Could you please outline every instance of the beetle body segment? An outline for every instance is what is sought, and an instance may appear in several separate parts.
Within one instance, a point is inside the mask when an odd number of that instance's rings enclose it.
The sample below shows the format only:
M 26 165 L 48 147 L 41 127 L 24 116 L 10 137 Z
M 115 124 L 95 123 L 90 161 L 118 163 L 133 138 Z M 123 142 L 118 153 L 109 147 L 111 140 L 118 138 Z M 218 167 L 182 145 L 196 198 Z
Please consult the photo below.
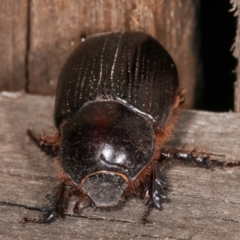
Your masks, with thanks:
M 107 94 L 115 99 L 119 99 L 131 106 L 148 115 L 155 123 L 155 129 L 162 129 L 167 123 L 171 116 L 178 88 L 178 82 L 177 71 L 174 63 L 167 51 L 153 38 L 147 34 L 140 32 L 127 32 L 123 33 L 112 33 L 96 35 L 89 38 L 78 47 L 73 52 L 65 64 L 61 73 L 57 87 L 54 118 L 57 128 L 64 120 L 77 113 L 86 102 L 95 100 L 101 94 Z
M 114 172 L 118 172 L 126 175 L 129 180 L 133 181 L 137 175 L 148 163 L 153 156 L 155 148 L 154 132 L 151 125 L 142 117 L 138 115 L 131 110 L 119 103 L 109 101 L 103 102 L 96 101 L 88 104 L 81 109 L 81 111 L 65 124 L 63 128 L 60 155 L 60 162 L 62 167 L 76 185 L 79 185 L 86 176 L 95 172 L 107 170 Z

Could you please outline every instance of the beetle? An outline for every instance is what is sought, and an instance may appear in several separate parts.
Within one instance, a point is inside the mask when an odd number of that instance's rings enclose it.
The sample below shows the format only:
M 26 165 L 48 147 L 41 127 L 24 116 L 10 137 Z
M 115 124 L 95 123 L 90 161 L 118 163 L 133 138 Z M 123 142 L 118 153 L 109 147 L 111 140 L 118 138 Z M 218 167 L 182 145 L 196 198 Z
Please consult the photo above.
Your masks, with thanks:
M 78 200 L 74 207 L 74 213 L 79 213 L 82 208 L 93 205 L 97 207 L 112 207 L 120 204 L 130 196 L 137 196 L 142 198 L 144 203 L 149 207 L 143 218 L 146 223 L 148 220 L 148 216 L 152 208 L 161 209 L 161 205 L 167 198 L 164 190 L 166 183 L 164 179 L 161 167 L 165 160 L 176 158 L 181 160 L 193 162 L 198 166 L 208 168 L 215 166 L 231 166 L 214 160 L 210 160 L 208 156 L 200 156 L 193 151 L 189 153 L 182 151 L 162 148 L 163 144 L 169 139 L 181 106 L 184 100 L 183 93 L 179 88 L 177 69 L 173 60 L 167 51 L 151 36 L 143 32 L 115 32 L 95 35 L 88 38 L 75 49 L 66 62 L 61 72 L 57 86 L 54 116 L 54 120 L 58 133 L 53 136 L 45 136 L 37 137 L 28 130 L 29 135 L 44 152 L 56 156 L 56 166 L 61 183 L 54 189 L 52 194 L 48 196 L 50 203 L 46 208 L 44 218 L 40 219 L 23 218 L 22 222 L 49 223 L 59 217 L 63 218 L 69 198 L 73 195 L 78 195 Z M 232 165 L 239 165 L 239 161 Z

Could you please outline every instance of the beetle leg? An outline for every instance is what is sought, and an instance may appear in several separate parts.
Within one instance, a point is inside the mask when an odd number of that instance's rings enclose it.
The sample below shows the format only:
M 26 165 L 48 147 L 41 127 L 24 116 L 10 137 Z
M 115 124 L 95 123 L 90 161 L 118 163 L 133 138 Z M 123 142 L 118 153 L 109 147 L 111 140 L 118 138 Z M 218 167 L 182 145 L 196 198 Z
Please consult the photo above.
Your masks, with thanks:
M 42 211 L 46 212 L 44 214 L 44 218 L 42 219 L 24 218 L 21 222 L 24 224 L 29 222 L 36 223 L 50 223 L 59 217 L 63 219 L 64 217 L 65 211 L 67 207 L 68 201 L 70 194 L 69 190 L 66 187 L 64 183 L 60 183 L 57 187 L 54 188 L 53 193 L 53 194 L 47 196 L 47 198 L 51 201 L 49 205 Z
M 93 203 L 91 199 L 86 195 L 82 196 L 80 196 L 80 200 L 76 202 L 74 208 L 73 207 L 73 211 L 75 214 L 79 214 L 83 209 L 88 207 L 92 205 Z
M 163 164 L 158 162 L 154 168 L 153 170 L 151 182 L 149 187 L 145 189 L 145 193 L 144 196 L 143 201 L 145 205 L 148 205 L 148 209 L 146 213 L 144 214 L 143 219 L 144 223 L 145 223 L 149 222 L 148 218 L 153 208 L 161 209 L 161 203 L 165 201 L 167 201 L 167 199 L 166 195 L 163 190 L 166 185 L 166 183 L 165 181 L 162 173 L 160 164 Z
M 167 200 L 167 198 L 163 190 L 163 189 L 166 184 L 161 169 L 161 164 L 163 163 L 157 163 L 153 170 L 151 181 L 149 187 L 145 189 L 144 197 L 143 199 L 143 203 L 146 205 L 148 205 L 148 209 L 143 216 L 143 220 L 144 224 L 149 223 L 149 216 L 153 208 L 161 209 L 161 204 L 162 202 Z
M 159 161 L 153 169 L 152 178 L 150 187 L 146 192 L 145 197 L 149 198 L 149 204 L 158 209 L 161 209 L 161 204 L 162 202 L 167 200 L 167 198 L 163 190 L 163 189 L 166 185 L 161 169 L 161 168 Z
M 185 151 L 177 150 L 173 150 L 163 149 L 161 152 L 161 158 L 164 159 L 168 160 L 173 159 L 177 159 L 186 162 L 191 162 L 196 166 L 204 168 L 212 169 L 215 167 L 231 167 L 240 166 L 240 161 L 232 162 L 222 162 L 218 160 L 214 159 L 210 159 L 211 154 L 207 153 L 198 153 L 194 150 L 189 153 L 188 153 Z
M 153 170 L 151 182 L 149 187 L 145 189 L 145 192 L 143 200 L 144 204 L 148 205 L 148 206 L 152 205 L 154 207 L 158 209 L 161 209 L 161 202 L 168 200 L 163 190 L 166 185 L 160 166 L 160 163 L 157 163 Z
M 43 135 L 41 136 L 37 136 L 31 131 L 33 130 L 27 129 L 27 133 L 29 137 L 36 145 L 37 146 L 44 152 L 48 155 L 54 157 L 58 155 L 59 148 L 58 141 L 59 140 L 58 136 L 47 136 Z
M 152 186 L 151 197 L 153 202 L 153 206 L 158 209 L 161 209 L 161 202 L 166 201 L 167 199 L 166 195 L 163 190 L 166 185 L 166 183 L 163 176 L 160 165 L 160 163 L 158 162 L 153 171 Z

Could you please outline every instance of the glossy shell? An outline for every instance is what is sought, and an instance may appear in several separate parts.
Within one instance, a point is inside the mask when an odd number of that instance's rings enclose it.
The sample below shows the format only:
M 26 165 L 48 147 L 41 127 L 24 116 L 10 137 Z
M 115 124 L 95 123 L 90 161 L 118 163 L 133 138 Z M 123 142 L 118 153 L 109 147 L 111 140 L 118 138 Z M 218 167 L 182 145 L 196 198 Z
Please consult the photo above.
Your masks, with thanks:
M 156 122 L 155 127 L 159 129 L 163 128 L 168 121 L 172 111 L 178 86 L 177 70 L 173 61 L 165 49 L 152 37 L 142 32 L 126 32 L 124 33 L 110 33 L 97 35 L 89 38 L 78 47 L 71 55 L 64 66 L 60 76 L 57 88 L 54 118 L 57 128 L 63 120 L 76 113 L 88 100 L 94 100 L 102 92 L 108 92 L 113 98 L 118 98 L 140 111 L 149 115 Z
M 177 71 L 173 61 L 167 52 L 157 41 L 147 34 L 139 32 L 127 32 L 125 33 L 112 33 L 97 35 L 89 38 L 74 51 L 66 62 L 60 75 L 56 96 L 54 120 L 60 131 L 61 138 L 59 159 L 62 168 L 72 181 L 83 189 L 97 206 L 111 206 L 116 205 L 130 181 L 134 181 L 139 174 L 152 159 L 155 151 L 155 132 L 165 127 L 172 113 L 178 87 Z

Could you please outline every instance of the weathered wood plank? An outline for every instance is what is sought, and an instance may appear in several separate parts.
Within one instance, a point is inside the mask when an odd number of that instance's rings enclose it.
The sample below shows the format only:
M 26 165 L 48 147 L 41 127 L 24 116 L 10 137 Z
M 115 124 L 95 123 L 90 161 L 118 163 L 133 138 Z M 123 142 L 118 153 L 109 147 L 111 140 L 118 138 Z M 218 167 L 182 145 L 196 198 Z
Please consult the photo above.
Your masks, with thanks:
M 22 0 L 18 1 L 12 0 L 1 0 L 0 3 L 0 68 L 0 90 L 9 90 L 14 91 L 25 90 L 26 82 L 26 59 L 27 33 L 27 5 L 28 0 Z
M 167 49 L 173 57 L 178 67 L 180 80 L 183 88 L 187 88 L 187 106 L 192 106 L 194 101 L 194 91 L 196 86 L 198 61 L 196 36 L 196 20 L 197 16 L 198 0 L 185 0 L 175 1 L 161 0 L 157 1 L 153 0 L 118 0 L 114 1 L 108 0 L 103 1 L 99 0 L 75 0 L 70 2 L 65 0 L 36 0 L 31 2 L 31 17 L 29 64 L 29 93 L 54 94 L 57 81 L 60 70 L 66 58 L 70 53 L 80 42 L 80 37 L 83 33 L 89 36 L 95 33 L 113 31 L 136 30 L 146 31 L 157 38 Z
M 26 135 L 26 129 L 31 127 L 37 132 L 54 132 L 52 121 L 53 98 L 28 95 L 22 95 L 16 98 L 7 98 L 0 95 L 0 156 L 1 160 L 0 177 L 0 239 L 50 239 L 82 239 L 97 239 L 101 238 L 136 239 L 236 239 L 240 239 L 240 168 L 219 170 L 214 171 L 197 168 L 174 161 L 166 165 L 166 175 L 169 188 L 168 195 L 170 202 L 163 205 L 163 211 L 154 210 L 151 216 L 152 223 L 144 226 L 140 220 L 146 208 L 139 199 L 130 199 L 122 209 L 106 210 L 85 209 L 81 216 L 74 216 L 71 211 L 75 200 L 72 199 L 65 222 L 59 220 L 49 225 L 38 225 L 28 224 L 24 227 L 18 222 L 24 217 L 42 217 L 39 209 L 47 203 L 45 196 L 58 182 L 52 160 L 39 151 Z M 188 142 L 188 148 L 193 149 L 196 145 L 199 149 L 227 156 L 221 157 L 221 161 L 230 161 L 239 160 L 240 150 L 239 146 L 240 132 L 240 114 L 228 113 L 213 113 L 193 111 L 184 111 L 181 115 L 172 139 L 167 145 L 180 146 Z

